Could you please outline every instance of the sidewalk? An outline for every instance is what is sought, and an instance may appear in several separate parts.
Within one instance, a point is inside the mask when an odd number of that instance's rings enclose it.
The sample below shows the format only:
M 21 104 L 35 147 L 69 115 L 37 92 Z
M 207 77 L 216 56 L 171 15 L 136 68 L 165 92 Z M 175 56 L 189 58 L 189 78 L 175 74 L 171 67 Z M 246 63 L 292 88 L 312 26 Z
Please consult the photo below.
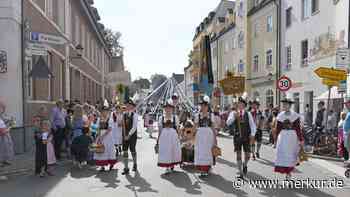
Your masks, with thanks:
M 23 154 L 15 155 L 15 158 L 11 161 L 11 165 L 8 165 L 0 167 L 0 176 L 15 174 L 16 174 L 33 170 L 34 168 L 34 151 L 30 151 Z

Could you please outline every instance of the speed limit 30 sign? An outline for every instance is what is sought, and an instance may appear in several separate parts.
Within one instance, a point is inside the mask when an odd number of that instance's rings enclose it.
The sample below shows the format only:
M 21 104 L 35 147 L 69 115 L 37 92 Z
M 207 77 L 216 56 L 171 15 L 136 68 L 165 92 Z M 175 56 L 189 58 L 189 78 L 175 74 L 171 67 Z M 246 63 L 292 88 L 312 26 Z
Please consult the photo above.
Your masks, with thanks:
M 292 82 L 291 79 L 285 76 L 282 76 L 282 78 L 281 76 L 277 82 L 277 87 L 280 91 L 284 92 L 289 90 L 292 86 Z

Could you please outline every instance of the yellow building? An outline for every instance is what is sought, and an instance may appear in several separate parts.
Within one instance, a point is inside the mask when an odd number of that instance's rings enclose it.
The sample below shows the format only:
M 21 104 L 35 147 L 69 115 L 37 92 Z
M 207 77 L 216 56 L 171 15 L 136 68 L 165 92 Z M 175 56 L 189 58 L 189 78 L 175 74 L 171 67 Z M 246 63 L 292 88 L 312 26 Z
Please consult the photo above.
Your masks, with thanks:
M 276 74 L 278 62 L 277 60 L 278 55 L 277 51 L 278 49 L 277 34 L 278 30 L 277 21 L 277 7 L 274 0 L 248 0 L 248 10 L 247 19 L 248 23 L 247 28 L 248 33 L 247 38 L 248 43 L 247 48 L 247 60 L 249 67 L 247 70 L 247 78 L 249 89 L 249 96 L 252 98 L 258 98 L 260 101 L 263 108 L 267 107 L 268 105 L 276 103 Z

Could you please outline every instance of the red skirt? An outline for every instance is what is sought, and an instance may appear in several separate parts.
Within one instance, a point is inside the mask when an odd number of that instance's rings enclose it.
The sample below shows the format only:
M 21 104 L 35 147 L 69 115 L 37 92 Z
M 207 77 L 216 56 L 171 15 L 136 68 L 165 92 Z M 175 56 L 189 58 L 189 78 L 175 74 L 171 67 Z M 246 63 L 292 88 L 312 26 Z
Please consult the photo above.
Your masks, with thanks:
M 276 166 L 274 170 L 276 172 L 284 174 L 288 174 L 292 172 L 294 169 L 294 167 L 288 167 Z
M 158 163 L 158 167 L 169 168 L 176 167 L 174 166 L 179 165 L 183 162 L 177 162 L 173 163 Z
M 209 166 L 195 166 L 198 171 L 203 172 L 209 172 L 209 171 L 211 168 L 211 166 L 207 165 Z
M 117 162 L 117 160 L 96 160 L 95 162 L 96 166 L 102 166 L 111 165 L 115 165 Z

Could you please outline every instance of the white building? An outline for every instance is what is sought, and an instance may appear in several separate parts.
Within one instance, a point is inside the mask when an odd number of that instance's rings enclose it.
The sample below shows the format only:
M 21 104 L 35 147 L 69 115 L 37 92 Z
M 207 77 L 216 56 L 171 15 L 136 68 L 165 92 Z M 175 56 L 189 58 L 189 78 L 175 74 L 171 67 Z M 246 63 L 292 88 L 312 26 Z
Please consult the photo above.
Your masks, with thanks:
M 314 99 L 326 91 L 327 87 L 323 85 L 320 79 L 314 74 L 314 70 L 320 66 L 335 67 L 336 61 L 336 48 L 347 48 L 348 28 L 348 7 L 349 0 L 284 0 L 282 6 L 282 44 L 281 55 L 282 53 L 281 73 L 291 78 L 293 85 L 288 94 L 292 94 L 296 102 L 295 107 L 295 111 L 302 111 L 307 103 L 315 110 L 318 100 Z

